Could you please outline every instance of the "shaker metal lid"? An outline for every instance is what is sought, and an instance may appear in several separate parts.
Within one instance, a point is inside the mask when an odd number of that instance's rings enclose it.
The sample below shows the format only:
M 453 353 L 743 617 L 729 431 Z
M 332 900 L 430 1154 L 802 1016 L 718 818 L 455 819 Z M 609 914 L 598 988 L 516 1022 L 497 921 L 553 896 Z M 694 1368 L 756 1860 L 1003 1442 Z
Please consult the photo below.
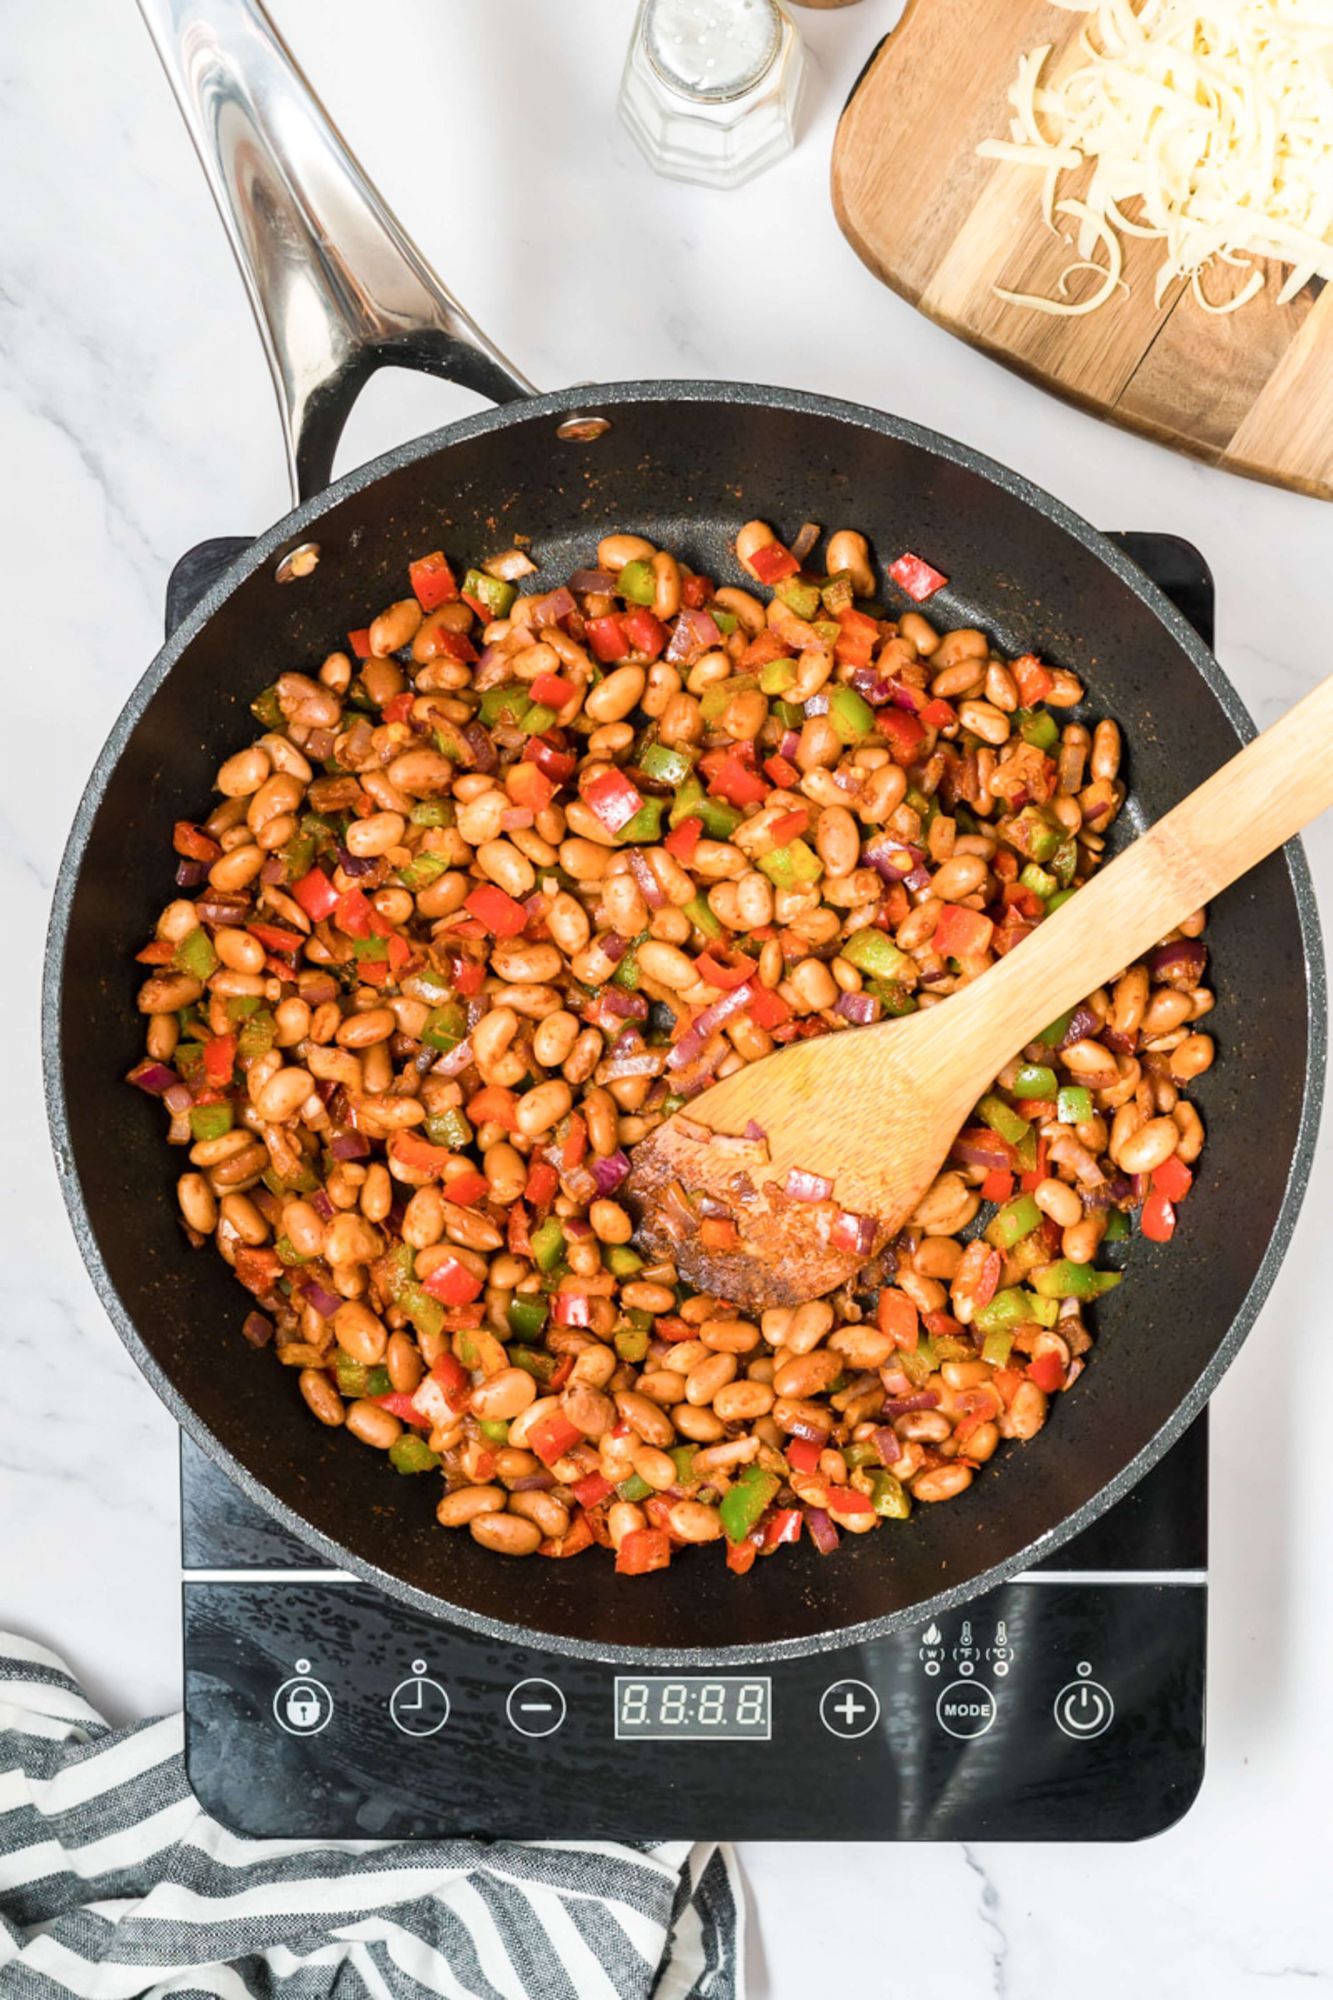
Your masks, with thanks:
M 756 85 L 771 67 L 781 45 L 782 20 L 774 0 L 648 0 L 643 21 L 643 44 L 654 70 L 671 89 L 704 102 L 721 102 L 741 96 Z

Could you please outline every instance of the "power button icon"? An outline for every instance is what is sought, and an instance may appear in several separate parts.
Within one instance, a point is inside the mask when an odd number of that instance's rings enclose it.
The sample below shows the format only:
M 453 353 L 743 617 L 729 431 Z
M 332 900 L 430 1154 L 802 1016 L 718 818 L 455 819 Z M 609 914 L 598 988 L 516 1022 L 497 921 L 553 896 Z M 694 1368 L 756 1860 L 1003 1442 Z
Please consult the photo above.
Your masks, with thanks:
M 1053 1708 L 1055 1723 L 1065 1735 L 1074 1740 L 1091 1740 L 1106 1733 L 1115 1717 L 1114 1701 L 1108 1689 L 1092 1678 L 1090 1663 L 1081 1661 L 1076 1670 L 1079 1678 L 1067 1684 L 1057 1694 Z

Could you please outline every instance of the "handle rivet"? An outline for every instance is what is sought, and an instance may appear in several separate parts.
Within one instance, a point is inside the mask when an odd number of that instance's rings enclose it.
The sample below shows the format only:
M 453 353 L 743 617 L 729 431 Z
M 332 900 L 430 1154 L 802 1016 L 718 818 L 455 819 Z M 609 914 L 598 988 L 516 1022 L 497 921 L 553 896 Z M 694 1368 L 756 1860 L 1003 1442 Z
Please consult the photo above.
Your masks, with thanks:
M 557 436 L 563 441 L 592 441 L 601 437 L 611 428 L 611 420 L 604 417 L 582 416 L 572 416 L 563 420 L 557 427 Z
M 279 561 L 275 570 L 276 582 L 283 584 L 308 576 L 314 571 L 320 561 L 320 544 L 312 541 L 304 543 L 289 551 Z

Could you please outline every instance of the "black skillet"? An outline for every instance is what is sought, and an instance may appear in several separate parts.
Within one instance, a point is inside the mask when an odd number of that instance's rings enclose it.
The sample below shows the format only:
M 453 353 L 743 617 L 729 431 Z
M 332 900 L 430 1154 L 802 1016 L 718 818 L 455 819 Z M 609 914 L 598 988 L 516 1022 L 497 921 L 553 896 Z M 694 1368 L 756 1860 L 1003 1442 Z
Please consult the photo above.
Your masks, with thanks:
M 1220 1059 L 1196 1091 L 1210 1137 L 1183 1224 L 1170 1247 L 1134 1243 L 1130 1279 L 1099 1308 L 1092 1365 L 1034 1446 L 1008 1449 L 967 1497 L 821 1558 L 806 1544 L 737 1581 L 713 1552 L 628 1584 L 603 1560 L 506 1562 L 433 1525 L 434 1482 L 396 1477 L 375 1453 L 313 1424 L 283 1370 L 240 1340 L 245 1298 L 218 1258 L 189 1252 L 179 1231 L 160 1108 L 122 1083 L 142 1047 L 133 958 L 171 889 L 170 824 L 200 814 L 219 762 L 253 731 L 247 703 L 284 666 L 318 661 L 344 631 L 402 592 L 408 558 L 441 543 L 456 555 L 484 554 L 525 533 L 552 581 L 589 560 L 601 532 L 634 528 L 714 577 L 739 580 L 730 548 L 737 525 L 756 513 L 790 533 L 803 519 L 862 528 L 882 556 L 917 548 L 953 579 L 930 608 L 943 624 L 982 624 L 1008 653 L 1034 650 L 1086 679 L 1092 712 L 1117 716 L 1129 747 L 1130 826 L 1155 819 L 1253 734 L 1249 718 L 1205 646 L 1128 558 L 1044 492 L 954 443 L 878 412 L 809 395 L 737 384 L 643 382 L 530 396 L 407 245 L 331 131 L 257 6 L 240 1 L 142 1 L 250 279 L 280 391 L 302 503 L 239 557 L 169 640 L 136 689 L 97 762 L 72 830 L 54 902 L 44 999 L 45 1078 L 56 1159 L 80 1249 L 119 1334 L 177 1419 L 235 1483 L 323 1555 L 421 1608 L 517 1642 L 531 1637 L 576 1654 L 719 1663 L 815 1650 L 927 1618 L 1044 1556 L 1126 1493 L 1198 1413 L 1257 1316 L 1292 1232 L 1310 1166 L 1324 1066 L 1323 972 L 1309 876 L 1296 842 L 1223 897 L 1208 927 Z M 423 366 L 510 401 L 364 465 L 323 492 L 335 441 L 361 379 L 386 360 Z M 282 583 L 284 557 L 308 542 L 320 549 L 313 575 Z

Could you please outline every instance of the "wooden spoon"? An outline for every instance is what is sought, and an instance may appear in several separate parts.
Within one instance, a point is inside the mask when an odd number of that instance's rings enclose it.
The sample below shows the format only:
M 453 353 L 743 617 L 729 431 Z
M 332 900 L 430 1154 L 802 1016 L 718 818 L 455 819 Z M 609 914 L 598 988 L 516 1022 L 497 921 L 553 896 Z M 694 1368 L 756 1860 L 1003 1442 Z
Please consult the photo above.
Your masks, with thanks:
M 1102 870 L 998 964 L 940 1004 L 907 1017 L 791 1045 L 716 1084 L 635 1147 L 625 1194 L 639 1221 L 638 1239 L 655 1254 L 670 1258 L 690 1285 L 748 1309 L 801 1303 L 838 1287 L 905 1224 L 942 1166 L 956 1135 L 1001 1068 L 1046 1025 L 1118 973 L 1333 803 L 1333 683 L 1330 678 L 1242 751 Z M 697 1231 L 699 1196 L 712 1196 L 737 1224 L 739 1248 L 718 1253 L 702 1248 Z M 832 1182 L 832 1197 L 816 1203 L 789 1198 L 784 1189 L 792 1169 Z M 874 1220 L 859 1243 L 849 1243 L 839 1212 Z M 743 1139 L 753 1120 L 764 1139 Z

